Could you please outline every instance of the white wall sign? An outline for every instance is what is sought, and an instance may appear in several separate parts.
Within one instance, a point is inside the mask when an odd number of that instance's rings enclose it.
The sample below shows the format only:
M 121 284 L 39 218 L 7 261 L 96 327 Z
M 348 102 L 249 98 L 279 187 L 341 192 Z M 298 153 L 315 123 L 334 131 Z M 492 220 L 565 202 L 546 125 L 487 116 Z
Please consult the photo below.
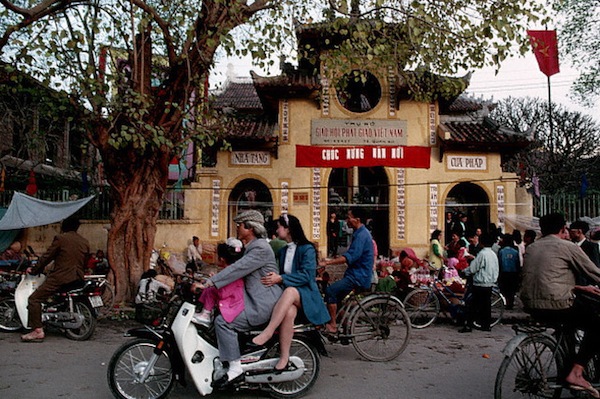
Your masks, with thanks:
M 312 225 L 313 239 L 320 239 L 320 234 L 321 214 L 320 209 L 321 203 L 320 199 L 321 177 L 321 173 L 320 168 L 313 168 L 313 190 Z
M 313 119 L 311 122 L 311 145 L 371 145 L 407 145 L 407 121 L 401 120 L 383 120 L 367 119 L 363 120 L 347 119 Z
M 289 209 L 289 183 L 287 182 L 282 182 L 281 185 L 281 213 L 288 213 Z
M 259 166 L 266 166 L 270 165 L 271 161 L 270 153 L 266 151 L 235 151 L 231 153 L 231 164 L 234 165 Z
M 329 89 L 329 81 L 326 77 L 322 77 L 321 81 L 322 87 L 322 115 L 324 116 L 328 116 L 329 114 L 330 102 L 329 94 L 330 96 Z M 324 71 L 323 75 L 325 75 L 326 69 L 324 69 Z
M 487 170 L 487 156 L 472 156 L 446 155 L 447 163 L 447 170 L 479 170 L 483 171 Z
M 499 185 L 497 186 L 496 187 L 496 196 L 498 215 L 498 222 L 499 220 L 498 227 L 502 228 L 504 225 L 503 220 L 504 222 L 505 204 L 505 194 L 504 187 L 503 185 Z
M 396 77 L 394 69 L 391 65 L 388 69 L 388 81 L 389 93 L 388 112 L 389 116 L 396 116 Z
M 289 141 L 289 103 L 287 99 L 282 100 L 282 116 L 281 120 L 282 132 L 282 142 L 284 143 L 288 143 Z
M 429 119 L 430 141 L 430 145 L 432 146 L 436 145 L 437 140 L 436 129 L 436 117 L 435 104 L 431 103 L 433 104 L 429 104 Z
M 429 184 L 429 207 L 430 231 L 432 232 L 438 228 L 438 186 L 435 184 Z
M 212 207 L 211 218 L 211 236 L 216 238 L 219 234 L 219 217 L 220 211 L 219 213 L 220 203 L 220 180 L 212 180 L 212 196 L 211 203 Z
M 397 239 L 402 240 L 406 240 L 405 227 L 405 169 L 399 167 L 397 170 Z

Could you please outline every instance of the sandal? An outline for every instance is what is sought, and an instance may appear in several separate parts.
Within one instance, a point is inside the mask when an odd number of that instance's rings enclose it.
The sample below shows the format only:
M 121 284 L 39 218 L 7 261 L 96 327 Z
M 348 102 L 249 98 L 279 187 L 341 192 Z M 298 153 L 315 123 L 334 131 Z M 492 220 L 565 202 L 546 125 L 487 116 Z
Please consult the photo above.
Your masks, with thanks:
M 273 369 L 273 374 L 277 374 L 275 375 L 281 374 L 284 372 L 291 371 L 295 369 L 293 363 L 292 364 L 289 360 L 287 364 L 283 369 L 279 369 L 275 367 Z
M 40 334 L 39 334 L 34 331 L 33 331 L 29 333 L 21 336 L 21 341 L 24 342 L 43 342 L 45 337 L 44 333 Z
M 600 394 L 598 390 L 595 388 L 589 383 L 585 386 L 580 385 L 570 384 L 568 386 L 569 389 L 576 391 L 582 392 L 586 392 L 591 396 L 594 398 L 600 398 Z

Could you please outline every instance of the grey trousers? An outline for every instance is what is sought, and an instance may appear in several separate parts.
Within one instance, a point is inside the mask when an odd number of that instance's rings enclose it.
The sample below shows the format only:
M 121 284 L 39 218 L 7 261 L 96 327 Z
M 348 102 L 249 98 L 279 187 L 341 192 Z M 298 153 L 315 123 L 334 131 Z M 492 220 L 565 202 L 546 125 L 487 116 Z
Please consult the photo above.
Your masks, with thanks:
M 240 349 L 238 339 L 238 331 L 249 331 L 253 328 L 248 321 L 245 309 L 230 323 L 226 322 L 220 313 L 215 319 L 214 323 L 220 357 L 220 361 L 231 361 L 240 359 L 241 357 Z

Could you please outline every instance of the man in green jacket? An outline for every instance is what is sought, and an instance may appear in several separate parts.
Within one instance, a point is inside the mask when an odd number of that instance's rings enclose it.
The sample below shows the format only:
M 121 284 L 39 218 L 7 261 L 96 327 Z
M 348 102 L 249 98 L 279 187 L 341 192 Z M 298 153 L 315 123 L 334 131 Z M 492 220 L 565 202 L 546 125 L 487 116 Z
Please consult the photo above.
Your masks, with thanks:
M 600 311 L 593 301 L 584 301 L 585 295 L 574 296 L 577 291 L 593 295 L 600 295 L 600 291 L 597 287 L 577 285 L 576 281 L 589 281 L 596 284 L 600 283 L 600 270 L 576 244 L 562 238 L 567 230 L 565 219 L 561 214 L 554 213 L 543 216 L 539 222 L 542 234 L 542 238 L 529 245 L 525 253 L 522 279 L 521 298 L 525 308 L 536 319 L 550 323 L 563 322 L 567 325 L 582 329 L 584 333 L 580 348 L 575 357 L 573 366 L 565 381 L 571 389 L 585 391 L 593 397 L 600 398 L 600 394 L 583 376 L 584 369 L 594 354 L 600 353 Z

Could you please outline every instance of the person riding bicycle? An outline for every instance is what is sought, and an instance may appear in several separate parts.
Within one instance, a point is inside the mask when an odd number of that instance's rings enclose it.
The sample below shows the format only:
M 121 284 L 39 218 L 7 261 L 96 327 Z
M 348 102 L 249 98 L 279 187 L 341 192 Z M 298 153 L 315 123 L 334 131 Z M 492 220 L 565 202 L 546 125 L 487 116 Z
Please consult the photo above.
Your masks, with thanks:
M 326 331 L 333 334 L 337 332 L 336 318 L 337 310 L 337 304 L 350 292 L 356 288 L 368 289 L 371 285 L 373 264 L 374 260 L 374 247 L 372 238 L 370 233 L 363 223 L 366 218 L 365 211 L 359 207 L 353 207 L 348 210 L 347 218 L 346 218 L 348 225 L 354 229 L 350 246 L 344 254 L 334 259 L 322 260 L 319 262 L 319 266 L 326 266 L 346 263 L 348 266 L 342 279 L 337 281 L 328 287 L 326 291 L 325 298 L 331 319 L 326 325 Z
M 562 238 L 567 230 L 565 219 L 561 214 L 553 213 L 543 216 L 539 222 L 543 237 L 528 246 L 525 253 L 520 296 L 526 311 L 535 319 L 548 322 L 557 322 L 583 330 L 584 334 L 579 350 L 575 356 L 573 366 L 565 380 L 570 389 L 586 392 L 595 398 L 600 398 L 600 394 L 583 376 L 584 369 L 594 355 L 600 353 L 600 308 L 592 301 L 584 299 L 585 295 L 576 295 L 577 291 L 600 295 L 600 288 L 589 286 L 578 286 L 576 282 L 582 276 L 595 283 L 600 283 L 600 270 L 576 244 Z

